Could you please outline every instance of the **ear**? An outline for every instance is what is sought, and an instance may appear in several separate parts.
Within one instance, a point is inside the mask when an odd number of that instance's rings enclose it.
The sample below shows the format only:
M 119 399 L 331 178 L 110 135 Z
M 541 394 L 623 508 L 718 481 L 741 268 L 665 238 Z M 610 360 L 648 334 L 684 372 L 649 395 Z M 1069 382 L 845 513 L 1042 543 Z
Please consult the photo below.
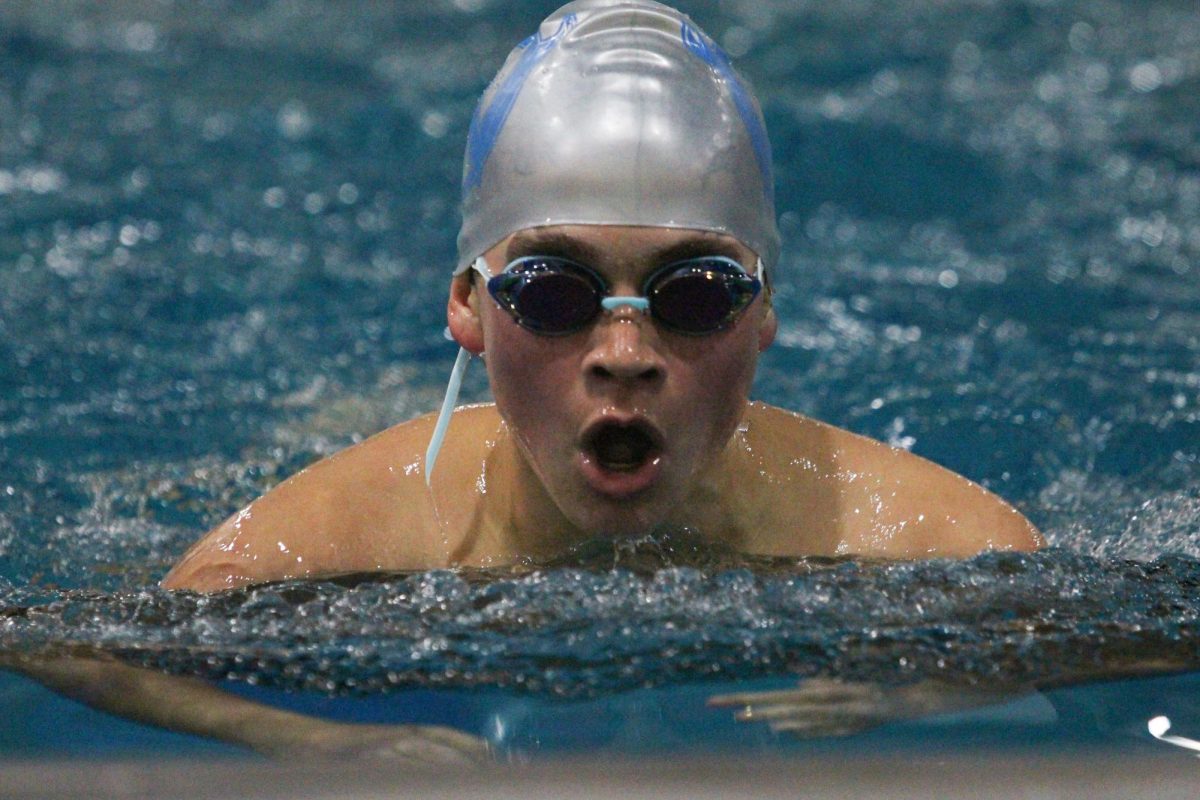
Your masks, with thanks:
M 774 340 L 777 330 L 778 322 L 773 303 L 769 303 L 766 308 L 760 324 L 758 342 L 758 349 L 760 353 L 769 347 Z
M 484 351 L 483 329 L 479 309 L 479 294 L 471 271 L 452 278 L 447 307 L 447 321 L 451 335 L 463 348 L 474 355 L 478 355 Z

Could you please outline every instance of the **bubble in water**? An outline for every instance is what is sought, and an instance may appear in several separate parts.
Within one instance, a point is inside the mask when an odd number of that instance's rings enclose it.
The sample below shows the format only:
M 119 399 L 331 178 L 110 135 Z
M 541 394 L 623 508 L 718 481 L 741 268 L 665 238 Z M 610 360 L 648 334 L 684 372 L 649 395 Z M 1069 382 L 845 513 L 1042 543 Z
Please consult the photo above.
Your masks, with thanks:
M 288 139 L 297 140 L 305 138 L 311 131 L 314 125 L 314 121 L 306 105 L 298 100 L 291 100 L 284 104 L 280 109 L 277 116 L 277 126 L 281 135 Z

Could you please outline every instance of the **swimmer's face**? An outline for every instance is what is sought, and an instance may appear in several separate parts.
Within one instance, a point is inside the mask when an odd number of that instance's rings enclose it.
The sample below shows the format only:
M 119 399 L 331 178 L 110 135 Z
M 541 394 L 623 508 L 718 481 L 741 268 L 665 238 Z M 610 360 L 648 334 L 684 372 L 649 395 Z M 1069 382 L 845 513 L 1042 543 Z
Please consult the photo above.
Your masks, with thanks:
M 726 329 L 700 336 L 671 332 L 648 315 L 624 305 L 605 313 L 576 332 L 558 336 L 539 335 L 517 324 L 489 295 L 483 278 L 459 277 L 453 285 L 449 317 L 454 337 L 470 351 L 485 350 L 489 378 L 498 409 L 514 434 L 519 450 L 551 499 L 571 524 L 589 535 L 630 535 L 648 532 L 677 518 L 680 505 L 710 475 L 745 411 L 758 354 L 773 340 L 777 322 L 763 291 Z M 523 230 L 507 238 L 484 254 L 492 273 L 499 274 L 512 259 L 533 255 L 565 257 L 591 268 L 607 282 L 611 295 L 640 295 L 647 277 L 668 263 L 700 256 L 726 256 L 753 272 L 757 256 L 732 237 L 705 232 L 651 227 L 566 225 Z

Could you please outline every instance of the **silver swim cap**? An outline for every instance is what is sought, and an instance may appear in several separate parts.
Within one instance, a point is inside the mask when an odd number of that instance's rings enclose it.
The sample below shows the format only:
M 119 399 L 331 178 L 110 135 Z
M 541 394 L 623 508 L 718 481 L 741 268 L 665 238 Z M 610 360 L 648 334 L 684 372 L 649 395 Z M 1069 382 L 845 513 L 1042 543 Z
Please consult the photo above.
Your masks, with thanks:
M 778 259 L 780 240 L 775 219 L 770 148 L 758 103 L 723 51 L 683 14 L 650 0 L 578 0 L 560 8 L 512 52 L 481 100 L 471 123 L 464 167 L 462 215 L 456 275 L 468 269 L 475 258 L 516 230 L 554 224 L 615 224 L 692 228 L 730 234 L 754 250 L 769 269 Z

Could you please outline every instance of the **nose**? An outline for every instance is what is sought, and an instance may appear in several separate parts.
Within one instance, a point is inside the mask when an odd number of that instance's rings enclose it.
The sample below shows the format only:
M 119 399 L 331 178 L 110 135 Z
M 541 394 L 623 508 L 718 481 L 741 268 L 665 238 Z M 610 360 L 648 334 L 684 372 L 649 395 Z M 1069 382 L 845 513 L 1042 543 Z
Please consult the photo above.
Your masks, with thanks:
M 642 384 L 657 384 L 665 376 L 665 365 L 660 355 L 653 345 L 653 324 L 646 313 L 630 305 L 621 305 L 603 314 L 593 327 L 591 347 L 584 361 L 583 368 L 588 377 L 602 381 L 632 382 Z

